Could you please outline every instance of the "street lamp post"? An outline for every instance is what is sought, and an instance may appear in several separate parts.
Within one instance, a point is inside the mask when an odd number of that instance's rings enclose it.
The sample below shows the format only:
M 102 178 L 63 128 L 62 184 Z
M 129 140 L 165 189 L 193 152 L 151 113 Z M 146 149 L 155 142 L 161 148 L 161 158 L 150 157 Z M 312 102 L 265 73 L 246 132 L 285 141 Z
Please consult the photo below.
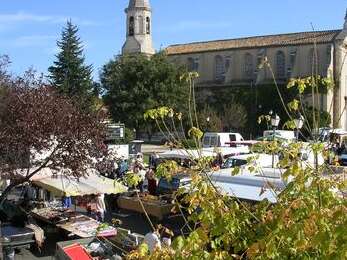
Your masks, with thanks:
M 271 120 L 270 118 L 272 128 L 273 130 L 273 141 L 275 141 L 276 129 L 278 128 L 280 121 L 280 117 L 276 114 L 274 114 L 271 110 L 269 114 L 271 118 Z M 274 152 L 272 155 L 272 168 L 274 168 Z
M 210 117 L 207 117 L 206 120 L 207 124 L 206 129 L 207 132 L 209 129 L 209 127 Z
M 294 122 L 296 130 L 296 141 L 298 141 L 299 137 L 299 132 L 302 127 L 303 127 L 304 121 L 304 117 L 300 114 L 298 118 L 293 120 L 295 121 Z

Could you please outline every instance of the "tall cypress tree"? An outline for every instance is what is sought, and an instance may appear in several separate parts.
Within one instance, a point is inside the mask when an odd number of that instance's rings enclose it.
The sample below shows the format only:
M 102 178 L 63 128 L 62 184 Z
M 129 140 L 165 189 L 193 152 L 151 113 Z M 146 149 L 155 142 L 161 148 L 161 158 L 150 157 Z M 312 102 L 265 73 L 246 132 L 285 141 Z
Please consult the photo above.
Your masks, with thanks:
M 93 83 L 91 75 L 92 71 L 92 65 L 85 65 L 85 60 L 82 43 L 78 35 L 78 26 L 73 25 L 71 21 L 68 21 L 66 26 L 62 32 L 61 40 L 57 41 L 57 45 L 61 51 L 56 55 L 56 59 L 53 66 L 49 67 L 49 78 L 53 86 L 57 88 L 59 92 L 75 99 L 81 104 L 83 108 L 90 106 L 93 92 Z

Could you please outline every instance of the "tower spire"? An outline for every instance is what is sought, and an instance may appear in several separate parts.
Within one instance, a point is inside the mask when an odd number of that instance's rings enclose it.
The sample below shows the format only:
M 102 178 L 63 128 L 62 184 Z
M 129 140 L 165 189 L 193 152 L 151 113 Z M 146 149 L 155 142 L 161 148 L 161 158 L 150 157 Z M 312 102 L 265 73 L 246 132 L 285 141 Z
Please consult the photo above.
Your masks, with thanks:
M 122 49 L 122 53 L 125 54 L 142 53 L 147 55 L 151 55 L 155 53 L 152 42 L 151 21 L 151 14 L 152 16 L 149 0 L 130 0 L 129 3 L 128 8 L 124 9 L 127 16 L 127 20 L 126 25 L 127 26 L 126 41 Z
M 346 7 L 346 11 L 344 25 L 344 30 L 347 30 L 347 9 Z
M 129 7 L 129 9 L 134 8 L 146 8 L 150 9 L 150 5 L 149 0 L 130 0 L 129 3 L 128 9 Z

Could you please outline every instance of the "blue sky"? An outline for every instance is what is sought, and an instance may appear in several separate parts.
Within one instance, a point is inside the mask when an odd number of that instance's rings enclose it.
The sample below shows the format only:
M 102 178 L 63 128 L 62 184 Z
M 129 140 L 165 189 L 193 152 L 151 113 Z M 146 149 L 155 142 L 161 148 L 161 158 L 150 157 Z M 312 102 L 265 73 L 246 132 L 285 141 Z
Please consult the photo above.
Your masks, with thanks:
M 151 0 L 153 12 L 153 38 L 156 49 L 163 48 L 171 44 L 269 34 L 305 31 L 311 30 L 311 22 L 316 30 L 335 29 L 342 28 L 347 4 L 346 0 L 335 0 L 331 1 L 321 0 L 245 0 L 241 1 L 231 0 Z M 94 65 L 94 74 L 97 79 L 99 68 L 115 55 L 119 54 L 125 39 L 125 15 L 124 10 L 129 0 L 24 0 L 1 0 L 0 19 L 0 54 L 8 54 L 12 61 L 11 70 L 16 73 L 21 73 L 31 66 L 40 72 L 46 73 L 47 69 L 52 63 L 57 50 L 56 44 L 66 20 L 70 18 L 80 29 L 80 36 L 85 46 L 86 62 Z

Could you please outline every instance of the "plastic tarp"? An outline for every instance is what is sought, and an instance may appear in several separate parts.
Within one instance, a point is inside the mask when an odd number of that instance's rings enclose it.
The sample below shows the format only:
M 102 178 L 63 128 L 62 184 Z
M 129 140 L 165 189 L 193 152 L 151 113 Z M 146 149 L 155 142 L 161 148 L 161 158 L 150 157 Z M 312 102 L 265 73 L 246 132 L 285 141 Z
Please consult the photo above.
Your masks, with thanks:
M 125 192 L 127 191 L 127 187 L 114 180 L 98 175 L 95 173 L 89 173 L 89 175 L 85 177 L 80 177 L 79 179 L 69 176 L 61 175 L 50 175 L 38 176 L 33 180 L 32 180 L 34 184 L 51 192 L 57 196 L 80 196 L 96 194 L 116 194 Z

